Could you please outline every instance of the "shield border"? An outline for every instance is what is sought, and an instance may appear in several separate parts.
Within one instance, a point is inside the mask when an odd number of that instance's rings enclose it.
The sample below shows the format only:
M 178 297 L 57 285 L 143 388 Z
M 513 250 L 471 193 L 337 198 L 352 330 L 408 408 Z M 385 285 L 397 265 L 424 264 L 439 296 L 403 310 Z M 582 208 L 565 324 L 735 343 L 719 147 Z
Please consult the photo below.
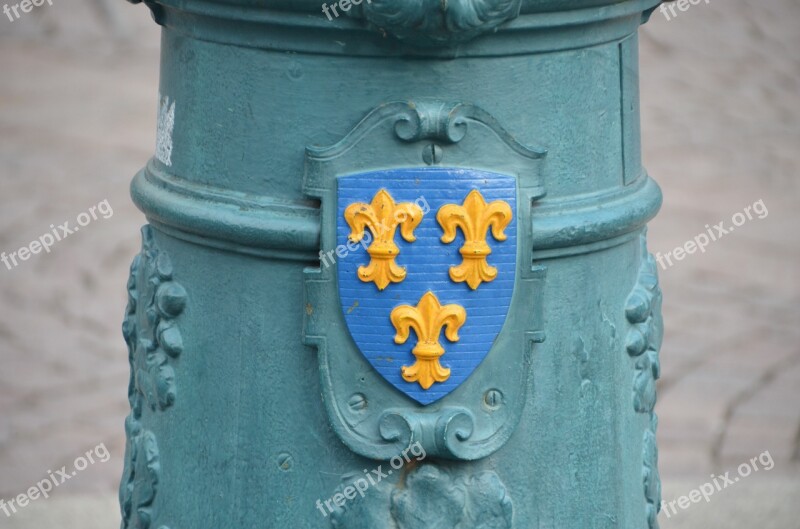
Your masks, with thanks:
M 539 166 L 547 151 L 525 146 L 515 140 L 490 114 L 473 105 L 425 100 L 388 103 L 375 109 L 339 142 L 329 147 L 307 147 L 304 190 L 309 197 L 320 201 L 321 249 L 336 248 L 337 204 L 336 179 L 341 176 L 391 168 L 425 168 L 446 158 L 448 167 L 475 169 L 514 176 L 517 181 L 517 274 L 508 317 L 492 349 L 468 379 L 448 395 L 428 405 L 419 404 L 398 391 L 373 368 L 352 340 L 341 310 L 335 267 L 311 267 L 304 271 L 306 285 L 304 342 L 317 349 L 322 400 L 334 431 L 351 450 L 367 458 L 387 460 L 418 441 L 430 456 L 466 460 L 485 458 L 505 444 L 518 424 L 531 382 L 532 359 L 535 345 L 545 340 L 542 324 L 542 289 L 546 268 L 531 265 L 531 205 L 545 194 Z

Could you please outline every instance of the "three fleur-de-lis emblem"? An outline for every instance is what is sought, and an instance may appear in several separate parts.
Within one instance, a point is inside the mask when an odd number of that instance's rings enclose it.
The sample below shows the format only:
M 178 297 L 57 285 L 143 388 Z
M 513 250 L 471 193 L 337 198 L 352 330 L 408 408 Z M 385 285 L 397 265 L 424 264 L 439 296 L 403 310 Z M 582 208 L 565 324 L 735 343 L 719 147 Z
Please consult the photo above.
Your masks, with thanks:
M 455 282 L 466 282 L 469 287 L 475 291 L 481 283 L 494 280 L 498 273 L 496 268 L 488 264 L 487 259 L 492 251 L 486 240 L 489 227 L 494 238 L 501 242 L 507 240 L 504 230 L 512 220 L 512 210 L 507 202 L 498 200 L 487 204 L 480 191 L 472 190 L 461 205 L 451 204 L 445 205 L 438 211 L 437 219 L 443 230 L 442 242 L 449 244 L 455 240 L 457 228 L 461 228 L 466 241 L 459 251 L 462 257 L 462 264 L 450 268 L 449 277 Z
M 395 262 L 401 251 L 394 239 L 399 226 L 401 235 L 408 242 L 416 241 L 414 231 L 423 220 L 424 212 L 417 204 L 408 202 L 397 203 L 385 189 L 380 189 L 369 204 L 362 202 L 351 203 L 345 210 L 344 217 L 351 231 L 348 238 L 353 242 L 363 241 L 368 229 L 373 235 L 373 240 L 366 250 L 371 259 L 368 265 L 358 267 L 357 276 L 363 283 L 373 282 L 381 292 L 392 283 L 399 283 L 406 279 L 407 270 Z M 435 217 L 443 232 L 440 243 L 449 244 L 456 240 L 458 228 L 464 233 L 464 243 L 459 250 L 463 262 L 449 266 L 449 278 L 456 283 L 466 283 L 471 291 L 475 291 L 482 283 L 496 280 L 499 271 L 486 260 L 493 251 L 487 240 L 490 232 L 496 241 L 502 242 L 507 239 L 505 230 L 513 220 L 512 208 L 507 201 L 497 200 L 487 203 L 480 191 L 472 189 L 460 205 L 452 203 L 443 205 Z M 451 370 L 439 363 L 446 350 L 440 341 L 441 332 L 452 344 L 459 341 L 458 331 L 466 323 L 467 311 L 463 306 L 456 304 L 441 305 L 435 292 L 427 291 L 415 306 L 405 304 L 395 307 L 389 316 L 396 331 L 395 344 L 405 344 L 413 328 L 418 341 L 412 350 L 416 360 L 413 365 L 401 367 L 402 379 L 410 383 L 417 383 L 425 390 L 450 378 Z
M 442 328 L 445 327 L 445 336 L 451 343 L 459 340 L 458 331 L 465 323 L 467 316 L 465 309 L 461 305 L 451 304 L 442 306 L 434 293 L 430 291 L 423 295 L 416 307 L 405 305 L 398 306 L 391 313 L 391 320 L 396 330 L 395 343 L 402 344 L 408 340 L 411 328 L 416 332 L 418 342 L 412 351 L 417 361 L 411 366 L 402 366 L 402 377 L 408 382 L 418 382 L 422 388 L 427 390 L 436 382 L 445 382 L 450 376 L 450 369 L 441 366 L 439 358 L 446 352 L 439 341 Z
M 404 203 L 396 204 L 393 198 L 385 189 L 380 189 L 370 204 L 360 202 L 351 204 L 346 208 L 344 216 L 351 230 L 349 238 L 352 242 L 360 242 L 365 234 L 365 229 L 370 229 L 375 239 L 366 251 L 371 257 L 369 265 L 359 267 L 358 276 L 362 282 L 374 282 L 379 290 L 384 290 L 389 284 L 403 281 L 406 276 L 406 270 L 398 265 L 395 260 L 399 253 L 399 248 L 394 241 L 397 227 L 400 226 L 402 238 L 409 242 L 416 241 L 413 231 L 422 221 L 423 213 L 420 207 L 413 203 Z

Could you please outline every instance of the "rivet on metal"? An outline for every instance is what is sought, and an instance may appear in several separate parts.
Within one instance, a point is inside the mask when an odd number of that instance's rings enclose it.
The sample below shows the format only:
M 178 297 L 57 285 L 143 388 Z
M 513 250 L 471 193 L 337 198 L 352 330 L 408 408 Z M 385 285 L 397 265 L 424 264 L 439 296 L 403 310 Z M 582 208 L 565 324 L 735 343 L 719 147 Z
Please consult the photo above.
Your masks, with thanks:
M 294 464 L 294 460 L 292 455 L 286 452 L 283 452 L 278 455 L 276 460 L 278 467 L 282 470 L 287 472 L 291 470 Z
M 428 144 L 423 150 L 422 158 L 424 162 L 428 165 L 435 165 L 441 163 L 443 156 L 443 151 L 441 147 L 435 144 Z
M 367 407 L 367 399 L 365 395 L 361 393 L 354 393 L 350 398 L 348 403 L 351 410 L 358 412 L 365 410 Z
M 503 393 L 496 389 L 491 389 L 485 393 L 484 398 L 484 402 L 487 407 L 491 409 L 498 409 L 502 405 L 503 399 Z

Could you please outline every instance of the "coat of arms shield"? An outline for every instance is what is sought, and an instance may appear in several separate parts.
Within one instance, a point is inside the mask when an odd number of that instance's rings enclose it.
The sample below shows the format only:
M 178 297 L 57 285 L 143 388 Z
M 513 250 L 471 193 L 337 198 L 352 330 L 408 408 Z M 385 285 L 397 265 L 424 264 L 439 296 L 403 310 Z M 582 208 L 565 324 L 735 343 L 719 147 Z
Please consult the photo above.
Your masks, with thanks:
M 384 379 L 405 395 L 424 405 L 445 397 L 469 377 L 488 354 L 505 321 L 513 294 L 517 260 L 516 183 L 514 177 L 476 170 L 439 168 L 419 168 L 370 172 L 338 178 L 337 247 L 352 249 L 336 260 L 340 302 L 348 330 L 358 349 Z
M 545 150 L 523 145 L 490 114 L 476 105 L 427 100 L 381 103 L 340 140 L 331 145 L 307 147 L 304 186 L 311 207 L 319 206 L 319 263 L 305 268 L 305 303 L 304 341 L 317 352 L 321 400 L 333 430 L 349 448 L 368 458 L 386 459 L 418 441 L 429 455 L 473 461 L 495 452 L 509 439 L 521 417 L 531 383 L 534 345 L 544 340 L 541 304 L 546 267 L 532 261 L 531 207 L 546 193 L 539 169 Z M 287 239 L 292 240 L 297 219 L 286 217 Z

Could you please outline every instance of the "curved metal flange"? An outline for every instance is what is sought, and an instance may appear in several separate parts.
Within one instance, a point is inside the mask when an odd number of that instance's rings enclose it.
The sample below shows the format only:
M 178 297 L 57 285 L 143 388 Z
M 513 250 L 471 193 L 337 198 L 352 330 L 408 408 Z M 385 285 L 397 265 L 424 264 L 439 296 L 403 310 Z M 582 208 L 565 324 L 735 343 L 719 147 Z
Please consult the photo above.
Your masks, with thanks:
M 319 197 L 329 186 L 329 173 L 340 174 L 377 167 L 383 168 L 420 165 L 420 160 L 429 165 L 463 166 L 476 169 L 476 162 L 458 161 L 450 158 L 445 146 L 459 146 L 453 153 L 459 155 L 470 154 L 483 167 L 490 171 L 515 175 L 525 174 L 529 182 L 530 192 L 539 197 L 544 195 L 538 160 L 544 158 L 547 152 L 543 147 L 522 145 L 489 113 L 477 106 L 458 102 L 444 102 L 436 100 L 417 100 L 386 103 L 373 110 L 341 140 L 334 145 L 323 147 L 307 146 L 305 189 L 310 196 Z M 388 160 L 386 152 L 364 150 L 356 160 L 350 152 L 371 136 L 381 135 L 377 139 L 384 144 L 388 142 L 395 160 Z M 431 142 L 438 154 L 427 160 L 420 142 Z M 502 145 L 501 151 L 492 148 L 498 143 Z M 468 131 L 474 127 L 476 131 L 468 138 Z
M 534 259 L 542 259 L 574 255 L 596 251 L 621 244 L 637 236 L 642 227 L 657 214 L 662 202 L 661 190 L 655 181 L 645 173 L 630 185 L 614 189 L 609 192 L 595 193 L 579 198 L 571 197 L 566 200 L 541 201 L 534 206 L 532 215 Z
M 437 141 L 446 144 L 456 144 L 462 141 L 467 134 L 470 123 L 483 126 L 490 130 L 509 148 L 522 157 L 532 159 L 541 159 L 548 153 L 544 147 L 527 146 L 520 143 L 489 113 L 477 106 L 458 102 L 444 102 L 436 100 L 416 100 L 414 101 L 400 101 L 387 103 L 373 110 L 348 134 L 340 141 L 329 147 L 309 146 L 307 151 L 311 160 L 327 160 L 340 156 L 385 122 L 391 121 L 396 138 L 406 143 L 411 143 L 427 140 Z
M 380 417 L 378 425 L 381 437 L 394 451 L 398 447 L 410 446 L 417 442 L 431 450 L 433 455 L 450 459 L 475 460 L 491 453 L 493 445 L 502 445 L 508 438 L 516 423 L 512 424 L 490 436 L 478 439 L 476 417 L 468 408 L 458 407 L 445 407 L 435 413 L 410 413 L 406 410 L 388 410 Z M 391 456 L 391 451 L 387 451 L 387 458 Z
M 280 259 L 311 261 L 318 258 L 320 235 L 320 220 L 319 209 L 307 202 L 285 202 L 202 186 L 170 176 L 151 163 L 135 177 L 132 183 L 132 195 L 135 203 L 161 231 L 190 242 L 242 253 Z M 531 213 L 532 233 L 530 244 L 536 260 L 592 252 L 622 244 L 636 236 L 638 230 L 655 216 L 661 205 L 661 192 L 654 180 L 645 175 L 630 185 L 616 189 L 611 194 L 601 193 L 582 198 L 553 201 L 543 200 L 537 202 Z M 430 134 L 410 130 L 422 131 L 406 113 L 395 114 L 384 108 L 381 112 L 401 117 L 395 125 L 395 131 L 404 142 L 413 142 L 413 137 L 430 138 Z M 347 148 L 348 142 L 340 143 L 327 149 L 309 148 L 309 153 L 319 159 L 336 156 Z M 440 138 L 458 139 L 454 132 L 462 125 L 450 125 L 442 128 L 449 131 Z M 381 113 L 373 114 L 371 119 L 380 119 Z M 357 137 L 350 137 L 348 141 L 357 141 Z
M 135 176 L 131 185 L 131 194 L 134 202 L 145 214 L 150 222 L 163 231 L 183 240 L 243 253 L 286 259 L 309 261 L 316 260 L 319 242 L 319 210 L 310 201 L 284 201 L 205 186 L 175 177 L 163 171 L 152 161 Z

